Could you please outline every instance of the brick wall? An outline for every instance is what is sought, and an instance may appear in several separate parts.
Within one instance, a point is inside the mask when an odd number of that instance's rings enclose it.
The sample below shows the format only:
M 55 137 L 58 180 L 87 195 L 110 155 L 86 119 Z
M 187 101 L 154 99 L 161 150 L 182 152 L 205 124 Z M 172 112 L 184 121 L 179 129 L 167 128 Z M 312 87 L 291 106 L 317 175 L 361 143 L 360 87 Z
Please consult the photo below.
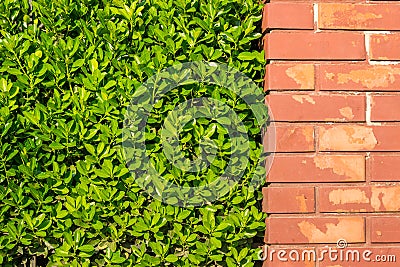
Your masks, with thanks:
M 334 267 L 357 266 L 400 266 L 400 63 L 400 1 L 352 1 L 272 0 L 265 5 L 263 14 L 264 48 L 268 60 L 265 89 L 268 93 L 267 100 L 273 113 L 276 124 L 277 143 L 274 161 L 267 177 L 268 187 L 263 188 L 264 199 L 263 208 L 268 214 L 265 242 L 271 249 L 292 248 L 300 251 L 309 248 L 319 251 L 328 245 L 333 247 L 338 240 L 345 239 L 350 247 L 369 249 L 375 254 L 397 255 L 397 263 L 359 262 L 299 262 L 265 261 L 263 266 L 329 266 Z

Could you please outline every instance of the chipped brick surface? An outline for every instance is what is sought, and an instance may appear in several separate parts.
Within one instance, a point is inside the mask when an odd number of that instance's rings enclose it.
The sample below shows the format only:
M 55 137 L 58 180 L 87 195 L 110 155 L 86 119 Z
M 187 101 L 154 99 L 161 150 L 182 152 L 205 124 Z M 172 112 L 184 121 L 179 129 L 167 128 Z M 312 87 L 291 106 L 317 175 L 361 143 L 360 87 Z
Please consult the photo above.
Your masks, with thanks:
M 335 243 L 340 239 L 344 239 L 351 243 L 365 242 L 365 230 L 364 232 L 365 223 L 363 217 L 326 217 L 322 218 L 308 217 L 295 218 L 289 217 L 269 217 L 267 220 L 266 242 L 272 244 L 288 244 L 321 243 Z
M 345 64 L 341 63 L 339 64 L 322 64 L 318 65 L 317 69 L 318 87 L 320 90 L 343 91 L 400 91 L 400 65 L 395 64 L 389 65 L 370 65 L 363 63 L 356 64 L 352 63 Z
M 318 189 L 319 206 L 321 212 L 395 212 L 400 211 L 400 185 L 395 185 L 393 186 L 346 186 L 324 187 Z
M 400 125 L 388 125 L 376 126 L 360 125 L 339 124 L 332 126 L 319 126 L 319 147 L 321 151 L 400 151 L 400 140 L 399 136 L 400 130 Z
M 287 121 L 291 122 L 302 121 L 365 121 L 365 95 L 318 94 L 310 93 L 308 94 L 281 93 L 277 94 L 271 94 L 265 98 L 274 113 L 274 121 Z
M 277 63 L 267 64 L 266 71 L 266 77 L 265 81 L 266 85 L 265 89 L 268 90 L 314 90 L 315 86 L 315 75 L 314 64 L 295 63 L 297 64 Z
M 313 151 L 315 150 L 314 141 L 314 127 L 311 125 L 298 125 L 294 126 L 289 124 L 280 124 L 276 126 L 276 145 L 275 152 L 302 152 Z M 263 145 L 267 152 L 272 151 L 272 147 L 270 150 L 267 143 Z
M 269 187 L 263 189 L 264 200 L 263 205 L 263 211 L 271 213 L 310 213 L 315 212 L 315 208 L 314 187 L 303 187 L 299 188 L 295 187 Z
M 320 3 L 318 6 L 319 11 L 318 15 L 319 19 L 319 27 L 322 29 L 329 29 L 374 30 L 400 30 L 400 20 L 398 19 L 400 16 L 400 3 L 395 2 L 388 5 L 359 3 L 356 4 L 352 3 L 342 3 L 338 1 L 335 3 Z
M 267 182 L 290 182 L 307 183 L 336 182 L 365 181 L 365 155 L 320 155 L 316 156 L 290 155 L 275 156 L 273 165 L 267 177 Z

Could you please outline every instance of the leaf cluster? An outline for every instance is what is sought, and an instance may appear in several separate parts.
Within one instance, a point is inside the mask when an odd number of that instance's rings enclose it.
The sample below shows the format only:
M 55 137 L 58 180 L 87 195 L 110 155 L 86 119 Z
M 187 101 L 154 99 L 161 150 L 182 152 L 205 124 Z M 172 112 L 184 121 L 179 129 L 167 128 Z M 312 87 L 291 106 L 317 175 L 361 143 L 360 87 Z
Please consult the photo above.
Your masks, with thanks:
M 121 146 L 121 134 L 124 115 L 135 90 L 152 75 L 169 66 L 182 62 L 203 60 L 225 63 L 239 70 L 258 83 L 262 81 L 264 66 L 264 55 L 258 48 L 261 8 L 259 1 L 248 0 L 28 0 L 1 0 L 0 6 L 0 262 L 4 267 L 27 263 L 34 255 L 41 266 L 254 266 L 257 250 L 253 243 L 263 235 L 265 217 L 260 210 L 261 192 L 246 188 L 246 177 L 223 198 L 200 208 L 185 208 L 165 204 L 145 194 L 127 168 Z M 162 124 L 170 110 L 186 99 L 208 95 L 226 103 L 233 108 L 248 130 L 252 149 L 247 178 L 251 174 L 261 151 L 259 129 L 245 104 L 223 88 L 202 84 L 177 88 L 157 103 L 146 129 L 146 143 L 147 151 L 159 172 L 181 183 L 188 181 L 194 184 L 201 183 L 200 176 L 184 173 L 174 168 L 165 160 L 159 138 Z M 210 181 L 223 172 L 230 146 L 225 130 L 218 123 L 200 118 L 196 123 L 189 123 L 181 137 L 184 154 L 190 158 L 198 153 L 197 141 L 205 135 L 214 140 L 220 148 L 220 156 L 203 176 Z

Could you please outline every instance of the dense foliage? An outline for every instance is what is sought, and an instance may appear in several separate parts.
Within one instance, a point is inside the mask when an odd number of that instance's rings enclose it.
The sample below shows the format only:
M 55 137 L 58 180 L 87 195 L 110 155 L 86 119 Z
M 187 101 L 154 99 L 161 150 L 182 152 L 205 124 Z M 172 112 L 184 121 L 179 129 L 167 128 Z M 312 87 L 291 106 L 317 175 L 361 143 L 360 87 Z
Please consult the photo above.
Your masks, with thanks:
M 185 99 L 209 95 L 230 105 L 243 121 L 249 132 L 252 153 L 246 177 L 224 197 L 203 207 L 181 207 L 166 205 L 144 193 L 126 167 L 121 145 L 121 131 L 125 112 L 133 93 L 149 77 L 166 67 L 182 62 L 203 60 L 226 63 L 236 68 L 257 82 L 262 81 L 264 65 L 263 53 L 258 51 L 261 8 L 259 1 L 249 0 L 43 0 L 1 0 L 0 5 L 0 262 L 3 266 L 15 266 L 36 258 L 38 266 L 254 266 L 257 239 L 263 235 L 265 217 L 260 211 L 259 201 L 262 193 L 246 188 L 246 182 L 261 150 L 259 129 L 245 104 L 223 88 L 202 84 L 177 88 L 159 102 L 148 124 L 147 148 L 160 173 L 180 183 L 187 181 L 196 184 L 213 179 L 225 170 L 224 155 L 229 154 L 230 145 L 223 127 L 215 122 L 205 119 L 190 123 L 181 138 L 186 156 L 196 155 L 196 143 L 202 135 L 214 138 L 223 153 L 208 172 L 189 175 L 170 166 L 163 155 L 159 137 L 159 130 L 168 112 Z

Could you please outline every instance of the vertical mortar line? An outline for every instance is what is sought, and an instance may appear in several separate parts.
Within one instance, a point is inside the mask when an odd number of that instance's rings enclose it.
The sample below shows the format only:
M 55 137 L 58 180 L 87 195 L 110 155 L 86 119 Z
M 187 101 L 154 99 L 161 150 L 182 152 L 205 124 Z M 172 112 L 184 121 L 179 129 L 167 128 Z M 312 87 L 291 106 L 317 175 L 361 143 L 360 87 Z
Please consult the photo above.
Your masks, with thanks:
M 316 185 L 314 185 L 314 195 L 315 205 L 314 203 L 315 209 L 315 213 L 316 215 L 320 215 L 319 199 L 319 187 Z
M 372 125 L 371 118 L 371 107 L 372 109 L 371 103 L 372 98 L 371 94 L 373 93 L 369 92 L 366 92 L 366 122 L 367 125 Z
M 381 34 L 385 35 L 387 34 L 391 34 L 391 32 L 389 31 L 364 31 L 365 41 L 365 47 L 367 55 L 367 62 L 372 65 L 388 65 L 386 61 L 383 61 L 371 60 L 371 45 L 370 47 L 371 42 L 371 38 L 370 38 L 372 34 Z
M 314 132 L 314 144 L 315 152 L 315 156 L 319 154 L 320 150 L 319 152 L 319 141 L 318 143 L 319 135 L 319 126 L 318 128 L 319 124 L 317 123 L 316 122 L 313 126 Z
M 319 30 L 319 14 L 318 3 L 314 3 L 313 5 L 313 9 L 314 15 L 313 13 L 314 19 L 314 30 L 315 32 L 319 32 L 322 30 Z
M 365 43 L 365 47 L 367 58 L 367 62 L 370 63 L 370 36 L 369 32 L 364 31 Z
M 365 183 L 368 185 L 372 184 L 371 183 L 371 173 L 370 160 L 371 152 L 366 152 L 365 163 Z

